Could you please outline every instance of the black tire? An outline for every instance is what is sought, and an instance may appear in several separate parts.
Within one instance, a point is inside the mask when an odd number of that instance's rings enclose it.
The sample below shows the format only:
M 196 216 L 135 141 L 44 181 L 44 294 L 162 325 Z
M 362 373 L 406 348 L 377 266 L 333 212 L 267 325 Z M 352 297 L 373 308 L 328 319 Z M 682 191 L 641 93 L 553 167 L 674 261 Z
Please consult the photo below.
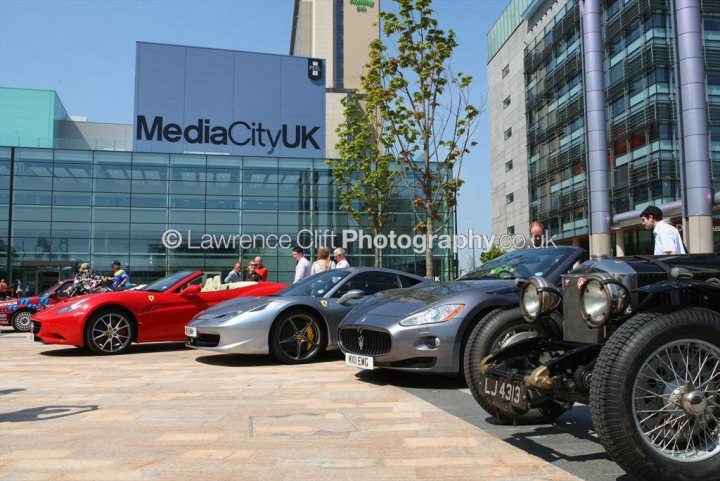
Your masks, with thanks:
M 123 354 L 128 350 L 136 335 L 136 329 L 134 321 L 126 312 L 115 309 L 106 309 L 94 313 L 90 318 L 85 327 L 85 346 L 95 354 L 106 355 Z
M 11 324 L 15 332 L 30 332 L 32 326 L 31 322 L 31 318 L 34 313 L 35 312 L 25 309 L 14 312 L 11 319 Z
M 327 335 L 323 323 L 319 320 L 317 315 L 305 310 L 295 309 L 282 313 L 275 321 L 271 330 L 271 354 L 281 362 L 288 364 L 299 364 L 312 362 L 324 351 L 327 345 Z
M 490 312 L 477 323 L 469 336 L 465 351 L 464 362 L 464 369 L 466 382 L 473 396 L 483 409 L 503 424 L 539 424 L 550 423 L 569 409 L 566 404 L 554 401 L 545 397 L 531 397 L 530 401 L 532 408 L 526 413 L 520 415 L 505 411 L 497 407 L 483 395 L 479 375 L 478 367 L 482 359 L 488 355 L 498 351 L 512 335 L 524 332 L 534 332 L 542 336 L 544 333 L 540 325 L 527 323 L 524 319 L 520 307 L 507 310 L 498 309 Z M 530 391 L 528 395 L 533 396 Z
M 601 442 L 613 460 L 635 479 L 658 481 L 720 480 L 720 323 L 720 313 L 701 308 L 687 308 L 663 313 L 642 313 L 625 322 L 608 340 L 599 355 L 593 372 L 590 399 L 593 424 Z

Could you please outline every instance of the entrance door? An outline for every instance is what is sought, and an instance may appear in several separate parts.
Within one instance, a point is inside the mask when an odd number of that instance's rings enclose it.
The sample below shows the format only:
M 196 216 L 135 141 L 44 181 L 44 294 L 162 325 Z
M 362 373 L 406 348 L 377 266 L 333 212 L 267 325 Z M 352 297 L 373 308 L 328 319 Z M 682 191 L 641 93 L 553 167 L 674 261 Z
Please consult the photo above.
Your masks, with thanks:
M 60 278 L 60 271 L 49 271 L 41 270 L 36 272 L 36 291 L 38 294 L 43 292 L 54 285 L 59 282 Z

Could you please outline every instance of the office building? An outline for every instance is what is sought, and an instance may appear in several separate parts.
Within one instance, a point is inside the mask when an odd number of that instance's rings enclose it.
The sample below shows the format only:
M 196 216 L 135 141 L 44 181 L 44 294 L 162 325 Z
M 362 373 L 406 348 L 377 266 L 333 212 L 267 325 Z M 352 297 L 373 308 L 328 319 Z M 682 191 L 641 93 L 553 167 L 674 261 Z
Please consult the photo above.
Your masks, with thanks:
M 531 220 L 541 220 L 558 241 L 588 246 L 591 216 L 588 191 L 587 118 L 586 114 L 587 88 L 582 62 L 589 62 L 583 45 L 582 8 L 591 3 L 575 0 L 546 1 L 534 0 L 512 0 L 488 35 L 488 63 L 492 190 L 493 194 L 493 231 L 526 233 Z M 643 231 L 634 214 L 651 204 L 665 206 L 671 222 L 682 223 L 682 168 L 680 146 L 691 141 L 678 127 L 681 108 L 676 77 L 678 35 L 674 34 L 675 2 L 670 0 L 596 0 L 601 15 L 603 92 L 605 100 L 605 129 L 609 169 L 608 184 L 614 252 L 620 254 L 647 253 L 652 240 L 649 233 Z M 709 139 L 709 174 L 699 173 L 700 178 L 710 175 L 713 189 L 720 187 L 720 29 L 720 2 L 712 0 L 697 1 L 700 7 Z M 681 10 L 679 22 L 684 22 L 686 12 Z
M 340 206 L 341 201 L 326 159 L 334 155 L 334 129 L 342 116 L 338 98 L 359 84 L 360 67 L 369 42 L 370 24 L 377 20 L 377 9 L 368 2 L 297 1 L 290 56 L 138 42 L 133 124 L 105 124 L 71 116 L 55 91 L 0 87 L 0 276 L 24 282 L 33 291 L 72 275 L 79 263 L 88 261 L 100 272 L 109 273 L 112 260 L 119 260 L 138 283 L 183 269 L 196 268 L 225 275 L 235 262 L 262 255 L 272 281 L 291 282 L 295 264 L 290 254 L 291 246 L 300 244 L 312 258 L 320 245 L 343 245 L 345 231 L 370 233 L 366 226 L 358 226 Z M 383 266 L 424 272 L 424 255 L 411 248 L 383 251 Z M 404 193 L 394 203 L 390 229 L 398 235 L 412 235 L 411 193 Z M 364 245 L 352 240 L 346 245 L 352 266 L 372 265 L 375 254 L 366 237 Z M 447 279 L 453 271 L 451 252 L 438 249 L 435 272 Z

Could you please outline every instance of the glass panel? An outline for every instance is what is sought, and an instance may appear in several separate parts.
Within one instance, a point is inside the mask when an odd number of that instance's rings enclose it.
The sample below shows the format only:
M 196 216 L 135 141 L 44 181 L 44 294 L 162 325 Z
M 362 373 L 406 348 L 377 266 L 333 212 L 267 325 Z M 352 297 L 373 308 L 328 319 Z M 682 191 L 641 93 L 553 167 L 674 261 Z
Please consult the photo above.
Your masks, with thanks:
M 92 177 L 92 166 L 89 164 L 78 164 L 68 163 L 60 165 L 56 163 L 54 167 L 54 177 L 75 177 L 88 178 Z
M 91 196 L 89 192 L 54 192 L 52 205 L 70 205 L 89 206 L 91 203 Z
M 168 213 L 167 209 L 161 208 L 143 208 L 133 207 L 131 210 L 131 221 L 133 225 L 138 222 L 147 223 L 162 224 L 164 227 L 167 222 L 167 217 Z
M 57 207 L 53 207 L 52 212 L 52 217 L 53 221 L 68 221 L 91 222 L 91 207 L 81 207 L 59 206 Z
M 16 208 L 18 204 L 29 204 L 34 206 L 43 205 L 48 206 L 52 204 L 52 192 L 47 192 L 23 191 L 15 190 L 13 193 L 13 197 Z
M 125 194 L 130 192 L 131 184 L 129 180 L 113 179 L 102 179 L 96 178 L 94 180 L 95 192 L 100 193 L 112 193 L 112 192 Z
M 54 238 L 90 238 L 90 223 L 70 222 L 52 222 L 52 233 Z
M 56 166 L 60 165 L 64 165 L 68 163 L 92 163 L 93 159 L 93 151 L 61 150 L 56 150 L 54 154 L 54 158 Z
M 21 205 L 19 206 L 15 206 L 13 210 L 13 224 L 16 221 L 49 221 L 51 218 L 51 209 L 47 206 L 25 206 Z
M 14 220 L 13 223 L 13 237 L 32 237 L 36 235 L 41 232 L 49 233 L 51 224 L 48 222 L 26 222 Z
M 18 162 L 24 161 L 47 162 L 53 162 L 53 151 L 50 149 L 27 149 L 17 148 L 15 151 L 15 161 Z
M 187 223 L 204 224 L 205 220 L 205 209 L 172 209 L 169 214 L 169 221 L 171 225 L 177 223 Z
M 130 198 L 127 196 L 123 196 L 104 194 L 99 194 L 97 193 L 93 195 L 93 204 L 96 206 L 111 207 L 118 206 L 116 207 L 126 206 L 130 206 Z
M 88 178 L 55 177 L 53 183 L 54 190 L 63 191 L 69 191 L 88 192 L 92 191 L 92 179 Z
M 101 220 L 113 219 L 117 222 L 122 222 L 126 223 L 130 221 L 130 214 L 127 208 L 97 207 L 96 206 L 93 210 L 93 217 L 96 221 Z
M 101 151 L 99 152 L 95 151 L 94 154 L 94 161 L 96 165 L 95 167 L 97 170 L 98 164 L 109 164 L 117 167 L 130 165 L 132 157 L 131 153 L 121 152 L 105 152 Z
M 132 195 L 131 202 L 133 207 L 159 207 L 166 208 L 168 203 L 168 199 L 166 195 L 160 194 L 147 194 L 143 195 Z

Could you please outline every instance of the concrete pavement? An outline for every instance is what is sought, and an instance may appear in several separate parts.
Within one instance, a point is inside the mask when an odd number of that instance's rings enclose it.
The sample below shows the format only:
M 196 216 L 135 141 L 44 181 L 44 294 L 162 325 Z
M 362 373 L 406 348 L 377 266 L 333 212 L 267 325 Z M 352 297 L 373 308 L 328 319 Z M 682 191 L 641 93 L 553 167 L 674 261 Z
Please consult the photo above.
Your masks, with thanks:
M 364 382 L 334 352 L 315 364 L 298 366 L 280 365 L 269 357 L 208 354 L 170 344 L 134 346 L 127 356 L 95 357 L 75 348 L 48 346 L 28 341 L 23 333 L 0 333 L 0 480 L 362 480 L 499 480 L 578 480 L 575 476 L 525 452 L 399 388 Z

